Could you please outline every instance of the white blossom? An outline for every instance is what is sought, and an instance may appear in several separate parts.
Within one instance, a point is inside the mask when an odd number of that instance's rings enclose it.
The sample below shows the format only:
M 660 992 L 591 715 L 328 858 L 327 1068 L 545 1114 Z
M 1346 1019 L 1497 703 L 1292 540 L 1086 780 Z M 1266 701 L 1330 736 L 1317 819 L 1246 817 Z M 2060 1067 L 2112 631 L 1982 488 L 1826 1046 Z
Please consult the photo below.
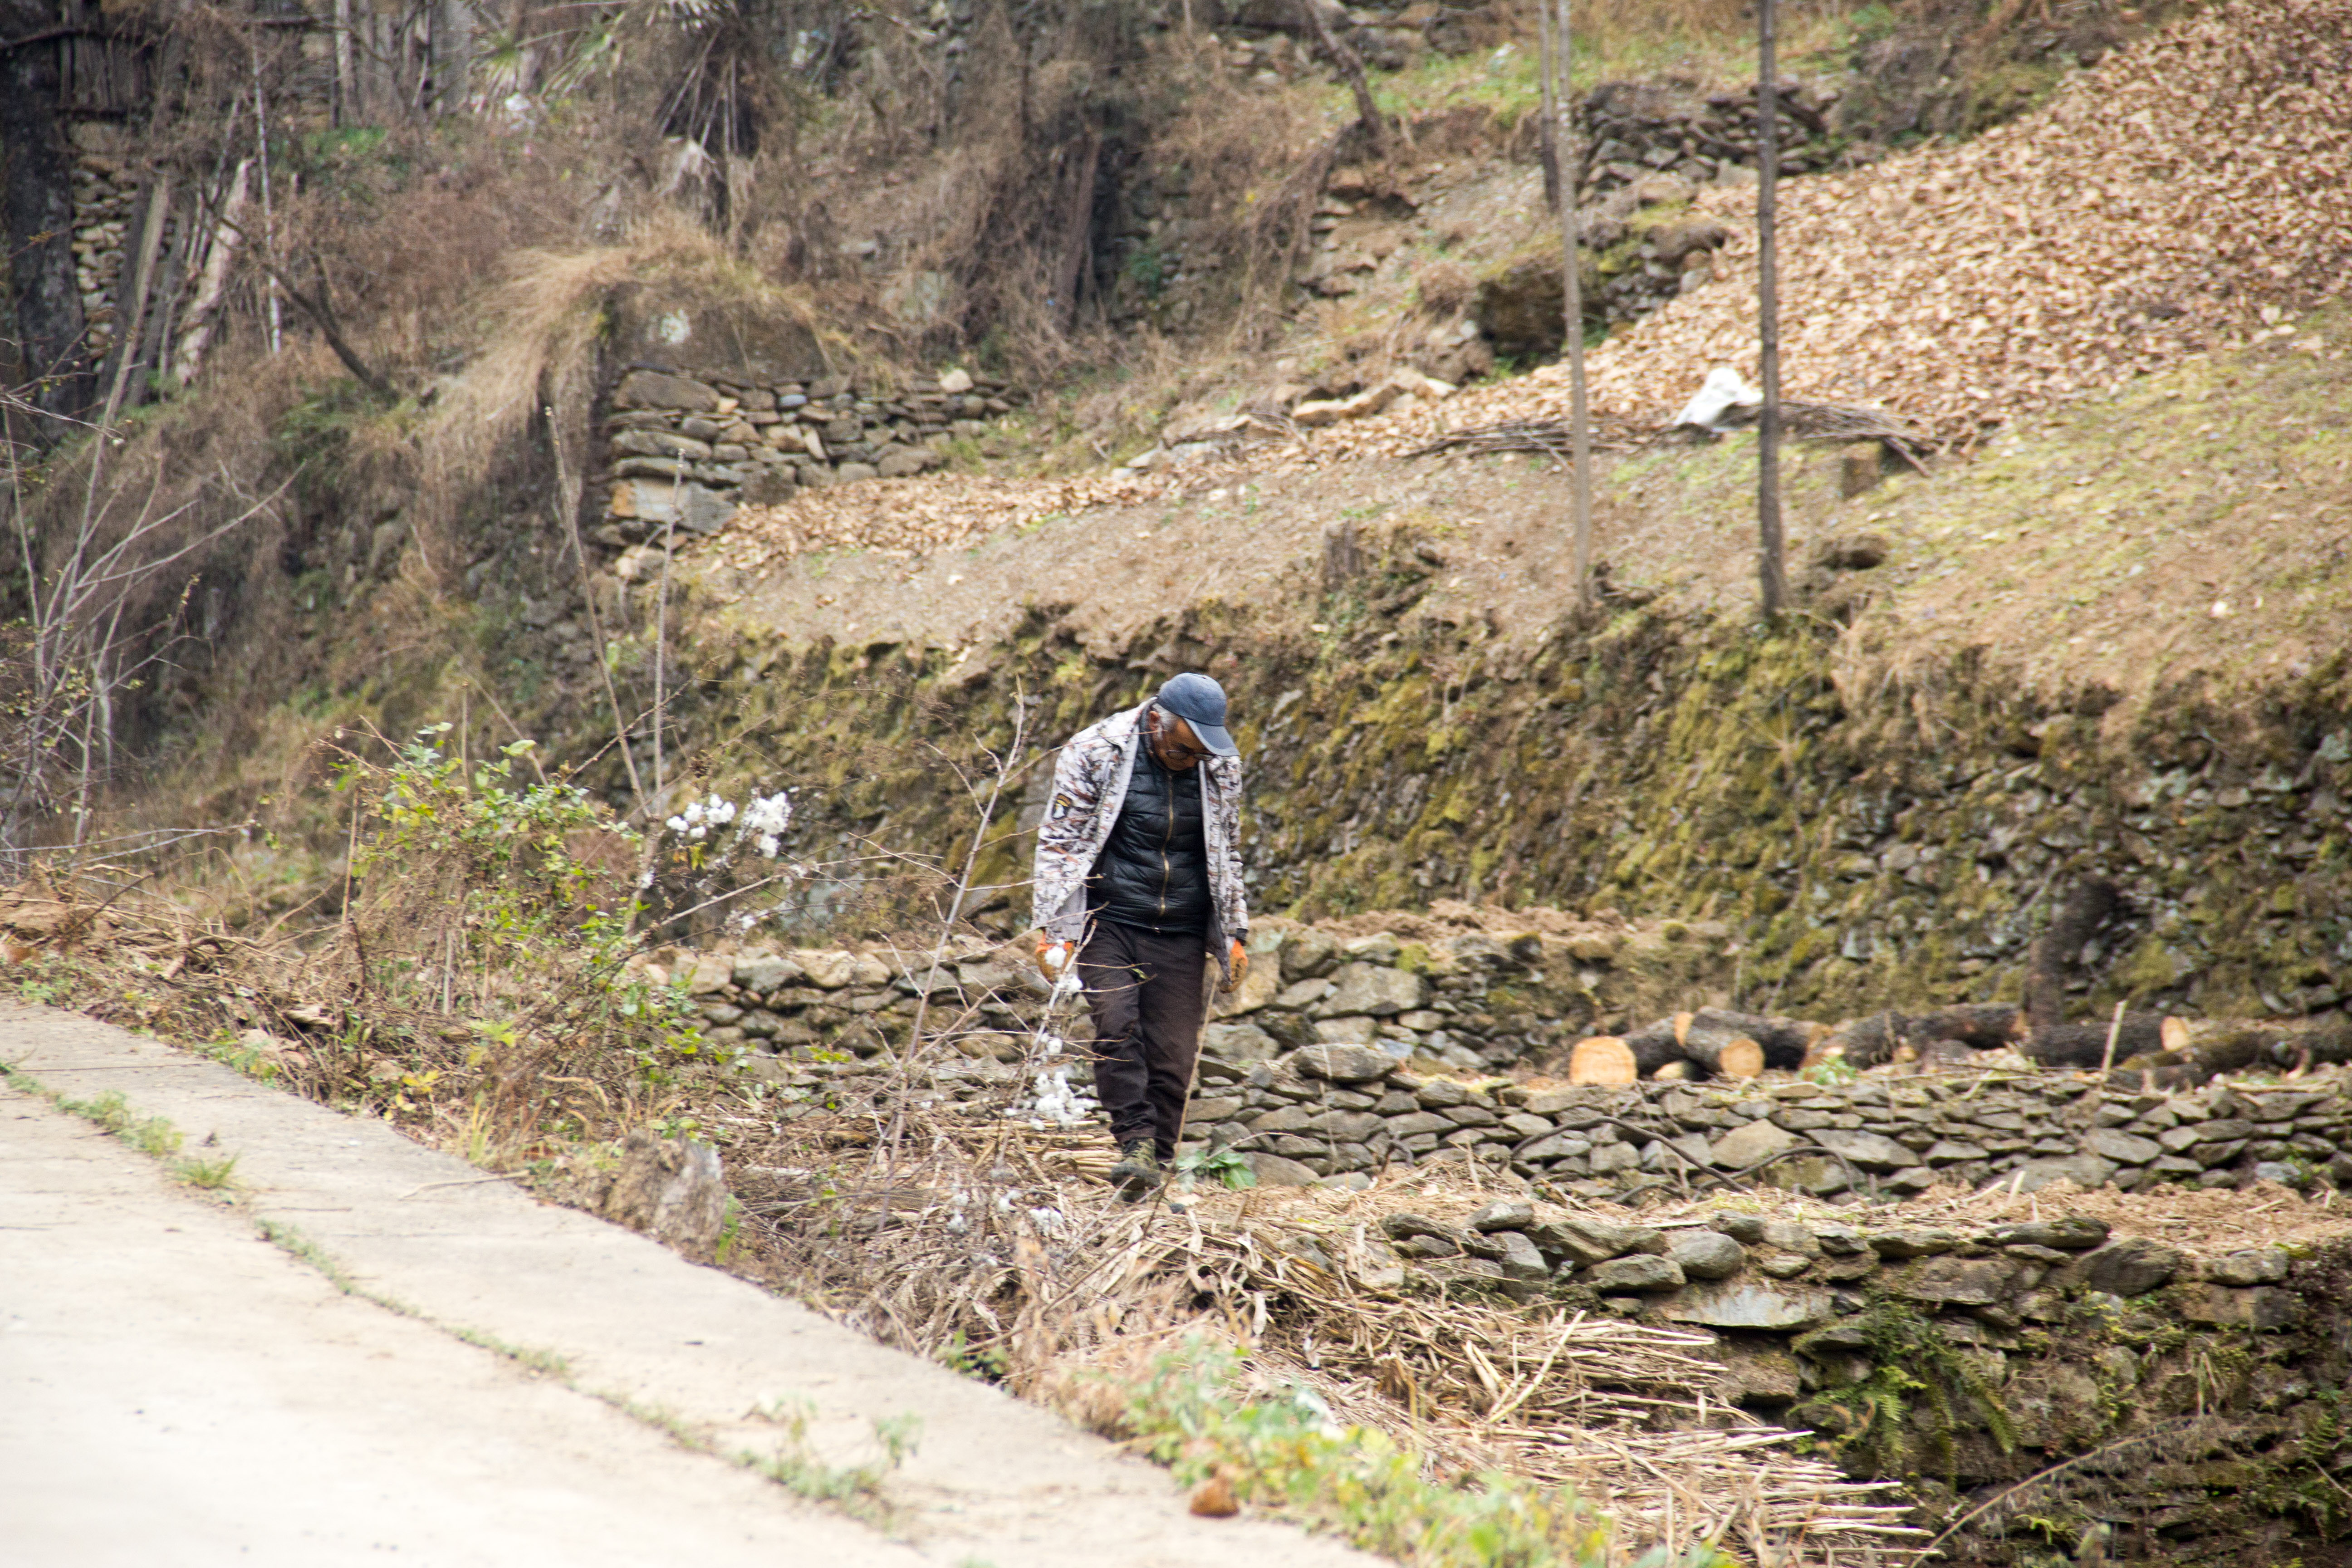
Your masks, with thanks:
M 742 828 L 747 834 L 780 835 L 789 826 L 793 810 L 788 792 L 781 792 L 764 798 L 754 795 L 742 813 Z
M 1030 1111 L 1034 1116 L 1067 1127 L 1085 1123 L 1094 1108 L 1093 1099 L 1074 1089 L 1068 1080 L 1069 1067 L 1065 1066 L 1036 1073 L 1034 1077 L 1034 1089 Z

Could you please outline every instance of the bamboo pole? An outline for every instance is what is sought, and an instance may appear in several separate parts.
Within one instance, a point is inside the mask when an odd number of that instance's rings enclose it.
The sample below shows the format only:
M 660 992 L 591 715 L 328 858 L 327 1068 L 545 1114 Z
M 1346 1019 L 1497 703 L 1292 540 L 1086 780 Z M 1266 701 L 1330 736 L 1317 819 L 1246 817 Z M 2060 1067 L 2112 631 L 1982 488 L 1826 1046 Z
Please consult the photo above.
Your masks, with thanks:
M 1784 595 L 1783 543 L 1780 489 L 1780 391 L 1776 234 L 1777 172 L 1777 80 L 1775 0 L 1758 0 L 1759 37 L 1758 125 L 1759 201 L 1759 337 L 1763 400 L 1759 426 L 1759 584 L 1763 615 L 1768 621 L 1778 619 Z
M 169 213 L 173 182 L 169 173 L 159 169 L 151 177 L 142 195 L 142 216 L 131 270 L 124 280 L 130 285 L 127 295 L 118 288 L 114 338 L 107 376 L 108 390 L 99 423 L 101 428 L 110 426 L 121 408 L 131 377 L 139 363 L 142 341 L 149 322 L 148 310 L 155 279 L 155 265 L 163 230 Z

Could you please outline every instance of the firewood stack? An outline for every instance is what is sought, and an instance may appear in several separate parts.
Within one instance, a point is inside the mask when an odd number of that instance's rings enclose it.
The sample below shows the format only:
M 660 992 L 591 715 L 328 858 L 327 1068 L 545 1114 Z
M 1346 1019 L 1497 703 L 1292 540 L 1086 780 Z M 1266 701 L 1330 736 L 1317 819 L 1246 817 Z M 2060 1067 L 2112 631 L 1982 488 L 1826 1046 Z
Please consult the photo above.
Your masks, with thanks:
M 1749 1079 L 1769 1068 L 1793 1070 L 1802 1066 L 1812 1045 L 1833 1033 L 1828 1026 L 1804 1020 L 1771 1017 L 1709 1007 L 1660 1020 L 1622 1037 L 1589 1037 L 1571 1048 L 1570 1082 L 1580 1085 L 1624 1085 L 1645 1079 L 1660 1081 L 1717 1078 Z
M 2126 1012 L 2118 1018 L 2032 1027 L 2023 1008 L 2006 1003 L 1956 1005 L 1920 1015 L 1885 1012 L 1832 1025 L 1709 1007 L 1675 1015 L 1623 1035 L 1587 1037 L 1572 1047 L 1567 1077 L 1572 1085 L 1751 1079 L 1767 1070 L 1803 1071 L 1836 1063 L 1858 1071 L 1890 1065 L 1925 1071 L 1968 1067 L 1991 1053 L 2015 1053 L 2008 1059 L 2067 1070 L 2108 1068 L 2118 1079 L 2164 1089 L 2199 1086 L 2219 1074 L 2254 1070 L 2298 1071 L 2352 1060 L 2352 1021 L 2342 1017 L 2263 1022 L 2193 1019 L 2151 1012 Z

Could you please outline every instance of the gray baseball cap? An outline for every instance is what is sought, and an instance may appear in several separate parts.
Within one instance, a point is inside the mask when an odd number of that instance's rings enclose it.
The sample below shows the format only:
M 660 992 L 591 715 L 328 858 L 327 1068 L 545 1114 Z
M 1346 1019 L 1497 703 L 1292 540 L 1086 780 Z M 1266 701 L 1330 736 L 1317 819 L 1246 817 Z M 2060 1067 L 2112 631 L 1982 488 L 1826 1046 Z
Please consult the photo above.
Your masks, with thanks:
M 1199 672 L 1188 672 L 1171 678 L 1161 688 L 1155 700 L 1161 709 L 1185 721 L 1199 742 L 1216 756 L 1235 756 L 1239 751 L 1224 727 L 1228 708 L 1224 692 L 1217 680 Z

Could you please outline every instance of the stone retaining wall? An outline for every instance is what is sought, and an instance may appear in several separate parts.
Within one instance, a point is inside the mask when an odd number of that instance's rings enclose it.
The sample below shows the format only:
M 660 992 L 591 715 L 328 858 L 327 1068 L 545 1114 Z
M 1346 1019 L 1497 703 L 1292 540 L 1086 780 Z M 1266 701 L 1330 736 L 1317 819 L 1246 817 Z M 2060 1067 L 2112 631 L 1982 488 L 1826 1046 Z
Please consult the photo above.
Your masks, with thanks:
M 77 281 L 89 326 L 88 354 L 95 362 L 112 348 L 117 290 L 141 181 L 125 160 L 106 153 L 84 150 L 77 154 L 73 175 L 74 245 Z
M 2201 1259 L 2149 1237 L 2113 1239 L 2107 1222 L 2076 1215 L 1987 1226 L 1859 1226 L 1732 1209 L 1662 1226 L 1617 1224 L 1546 1205 L 1502 1199 L 1453 1221 L 1417 1213 L 1392 1213 L 1381 1226 L 1402 1267 L 1420 1266 L 1441 1276 L 1587 1291 L 1616 1310 L 1719 1331 L 1801 1333 L 1865 1309 L 1872 1295 L 1886 1295 L 1925 1311 L 1960 1310 L 1996 1331 L 2062 1320 L 2066 1298 L 2091 1289 L 2125 1300 L 2174 1285 L 2204 1284 L 2183 1316 L 2191 1321 L 2268 1329 L 2284 1326 L 2294 1310 L 2272 1286 L 2285 1279 L 2294 1255 L 2284 1246 L 2263 1246 Z M 1801 1347 L 1819 1361 L 1866 1348 L 1859 1338 L 1813 1337 Z
M 1670 172 L 1703 184 L 1755 169 L 1759 141 L 1756 88 L 1704 94 L 1667 85 L 1616 80 L 1597 85 L 1584 99 L 1581 131 L 1591 140 L 1580 186 L 1584 200 L 1591 201 L 1656 173 Z M 1778 100 L 1779 169 L 1790 175 L 1830 168 L 1843 149 L 1828 121 L 1840 96 L 1835 89 L 1818 89 L 1795 80 L 1782 80 Z
M 615 547 L 642 542 L 672 523 L 697 532 L 714 532 L 740 503 L 782 500 L 796 489 L 865 479 L 909 477 L 944 465 L 948 443 L 958 437 L 979 437 L 1024 400 L 1023 395 L 999 377 L 955 370 L 892 385 L 842 377 L 755 385 L 710 381 L 641 367 L 627 373 L 614 390 L 604 427 L 606 498 L 601 542 Z
M 1482 1072 L 1549 1058 L 1585 1035 L 1656 1015 L 1685 997 L 1719 1000 L 1734 963 L 1720 922 L 1560 921 L 1561 931 L 1455 931 L 1422 940 L 1386 931 L 1350 937 L 1276 918 L 1261 918 L 1252 935 L 1253 968 L 1239 992 L 1217 1000 L 1203 1039 L 1209 1058 L 1242 1072 L 1307 1044 L 1374 1043 L 1391 1061 L 1419 1060 L 1435 1070 Z M 660 973 L 684 977 L 702 1002 L 714 1042 L 774 1053 L 822 1049 L 860 1058 L 895 1051 L 906 1043 L 920 991 L 966 1022 L 953 1035 L 968 1056 L 1015 1054 L 1015 1038 L 1034 1033 L 1042 1003 L 1025 946 L 959 938 L 933 976 L 929 949 L 874 944 L 860 952 L 799 950 L 784 954 L 698 954 L 672 951 Z M 1090 1037 L 1082 1011 L 1056 1026 L 1076 1044 Z
M 1423 942 L 1382 932 L 1351 938 L 1284 922 L 1255 932 L 1253 974 L 1208 1026 L 1189 1133 L 1247 1154 L 1266 1181 L 1302 1183 L 1448 1160 L 1490 1164 L 1590 1199 L 1720 1176 L 1805 1191 L 1837 1201 L 1910 1194 L 1940 1181 L 1976 1186 L 2004 1179 L 2029 1192 L 2063 1176 L 2083 1187 L 2352 1181 L 2352 1102 L 2336 1073 L 2275 1088 L 2215 1087 L 2164 1095 L 2102 1084 L 2094 1075 L 2035 1069 L 2001 1052 L 1964 1071 L 1914 1075 L 1885 1068 L 1838 1085 L 1770 1073 L 1754 1080 L 1585 1088 L 1559 1086 L 1535 1073 L 1568 1041 L 1595 1027 L 1622 1027 L 1626 1007 L 1706 973 L 1722 932 L 1693 929 L 1459 934 Z M 935 971 L 928 952 L 818 950 L 725 955 L 674 953 L 652 973 L 689 988 L 713 1046 L 740 1053 L 751 1072 L 798 1093 L 894 1070 L 922 996 L 930 994 L 926 1029 L 945 1035 L 930 1075 L 943 1100 L 982 1113 L 1083 1118 L 1088 1029 L 1082 1007 L 1041 1027 L 1042 1002 L 1024 952 L 975 941 L 953 945 Z
M 1621 1224 L 1543 1205 L 1505 1199 L 1466 1213 L 1390 1213 L 1381 1223 L 1391 1258 L 1355 1254 L 1349 1268 L 1360 1286 L 1424 1295 L 1451 1282 L 1709 1333 L 1724 1400 L 1801 1429 L 1856 1474 L 1902 1477 L 1935 1516 L 1960 1519 L 1945 1554 L 1972 1563 L 2289 1562 L 2337 1531 L 2329 1470 L 2345 1467 L 2334 1404 L 2345 1361 L 2334 1322 L 2343 1242 L 2191 1246 L 2131 1224 L 2058 1212 L 2006 1222 L 1845 1224 L 1798 1211 L 1727 1207 L 1658 1226 Z M 1997 1486 L 2045 1474 L 2023 1511 L 1975 1509 Z M 2113 1555 L 2049 1555 L 2051 1536 L 2115 1544 Z
M 1706 1332 L 1724 1401 L 1799 1429 L 1854 1474 L 1901 1477 L 1933 1526 L 1955 1521 L 1942 1554 L 1955 1563 L 2037 1568 L 2069 1561 L 2163 1564 L 2317 1561 L 2343 1528 L 2336 1479 L 2352 1462 L 2342 1444 L 2336 1390 L 2347 1372 L 2339 1320 L 2347 1242 L 2290 1215 L 2291 1241 L 2181 1230 L 2179 1219 L 2095 1218 L 2056 1203 L 1992 1221 L 1852 1212 L 1852 1225 L 1801 1205 L 1731 1197 L 1654 1226 L 1510 1197 L 1482 1205 L 1432 1198 L 1422 1212 L 1387 1212 L 1374 1235 L 1349 1248 L 1333 1226 L 1307 1223 L 1274 1243 L 1297 1256 L 1338 1255 L 1359 1287 L 1421 1298 L 1464 1288 Z M 2001 1509 L 1999 1489 L 2031 1476 L 2034 1489 Z
M 1802 1190 L 1826 1197 L 1902 1196 L 1943 1181 L 1975 1186 L 2004 1179 L 2028 1193 L 2063 1177 L 2079 1185 L 2136 1189 L 2159 1181 L 2234 1188 L 2263 1178 L 2296 1187 L 2352 1177 L 2352 1156 L 2343 1152 L 2352 1115 L 2339 1076 L 2304 1087 L 2258 1089 L 2223 1087 L 2170 1095 L 2105 1091 L 2091 1076 L 2024 1069 L 1926 1077 L 1875 1076 L 1834 1088 L 1769 1074 L 1776 1081 L 1613 1089 L 1572 1088 L 1412 1072 L 1375 1047 L 1329 1044 L 1244 1069 L 1215 1062 L 1205 1068 L 1189 1131 L 1252 1153 L 1265 1176 L 1297 1181 L 1452 1159 L 1496 1165 L 1586 1198 L 1615 1198 L 1644 1186 L 1712 1185 L 1709 1176 Z

